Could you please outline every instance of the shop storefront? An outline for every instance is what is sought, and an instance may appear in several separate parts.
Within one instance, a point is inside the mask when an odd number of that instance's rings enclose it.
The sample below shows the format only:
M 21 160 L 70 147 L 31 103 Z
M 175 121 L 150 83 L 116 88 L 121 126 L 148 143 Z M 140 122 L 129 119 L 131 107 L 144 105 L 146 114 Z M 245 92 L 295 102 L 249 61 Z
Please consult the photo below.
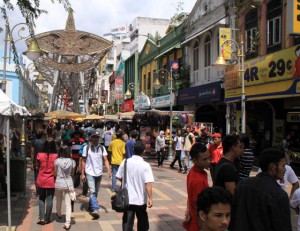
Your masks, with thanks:
M 300 67 L 294 66 L 297 58 L 294 54 L 297 46 L 279 51 L 266 56 L 250 60 L 245 62 L 245 72 L 244 77 L 246 100 L 246 133 L 255 140 L 258 151 L 266 147 L 277 145 L 281 145 L 287 134 L 291 135 L 291 143 L 300 137 L 298 123 L 293 113 L 297 114 L 300 108 L 300 79 L 295 75 Z M 225 99 L 228 109 L 227 117 L 231 130 L 235 130 L 240 131 L 241 111 L 240 107 L 241 89 L 241 80 L 238 76 L 236 66 L 226 70 L 225 83 Z
M 186 88 L 179 90 L 178 94 L 177 105 L 184 105 L 184 110 L 195 110 L 195 121 L 199 121 L 204 122 L 213 123 L 214 130 L 223 133 L 225 130 L 225 123 L 226 125 L 225 118 L 226 110 L 225 105 L 223 101 L 223 82 L 219 81 L 215 82 L 190 88 Z

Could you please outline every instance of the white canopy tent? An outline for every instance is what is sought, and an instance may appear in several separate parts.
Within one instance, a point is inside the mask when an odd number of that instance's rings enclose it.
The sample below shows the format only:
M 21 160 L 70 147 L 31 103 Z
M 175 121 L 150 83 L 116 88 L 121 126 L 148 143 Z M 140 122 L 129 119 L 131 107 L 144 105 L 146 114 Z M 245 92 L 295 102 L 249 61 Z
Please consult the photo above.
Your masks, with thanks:
M 10 127 L 9 118 L 17 114 L 21 116 L 30 116 L 30 114 L 25 107 L 22 107 L 13 102 L 0 88 L 0 133 L 5 134 L 6 134 L 6 152 L 7 174 L 7 192 L 8 214 L 8 226 L 10 231 L 11 229 L 11 197 L 10 190 L 11 186 L 10 177 L 10 151 L 9 144 L 10 140 L 9 137 L 10 131 Z

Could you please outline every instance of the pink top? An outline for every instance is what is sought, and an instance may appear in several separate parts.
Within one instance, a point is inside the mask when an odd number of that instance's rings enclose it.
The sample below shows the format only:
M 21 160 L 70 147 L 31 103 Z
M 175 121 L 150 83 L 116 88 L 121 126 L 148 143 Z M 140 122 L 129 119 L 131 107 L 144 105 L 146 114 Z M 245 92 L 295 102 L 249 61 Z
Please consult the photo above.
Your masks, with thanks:
M 58 158 L 58 154 L 52 153 L 49 154 L 45 153 L 38 153 L 37 158 L 38 163 L 39 161 L 39 171 L 36 183 L 38 187 L 43 188 L 55 188 L 54 166 L 54 161 Z

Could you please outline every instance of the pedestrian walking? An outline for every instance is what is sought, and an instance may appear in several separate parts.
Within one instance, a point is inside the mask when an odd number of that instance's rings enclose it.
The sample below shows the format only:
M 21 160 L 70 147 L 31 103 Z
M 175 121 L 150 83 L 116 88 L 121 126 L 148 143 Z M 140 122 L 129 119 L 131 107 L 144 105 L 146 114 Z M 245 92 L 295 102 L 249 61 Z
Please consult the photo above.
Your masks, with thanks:
M 243 145 L 240 141 L 238 136 L 234 135 L 228 135 L 226 136 L 225 136 L 222 143 L 223 145 L 223 149 L 224 155 L 218 163 L 216 167 L 214 176 L 213 185 L 215 186 L 219 186 L 227 190 L 232 193 L 233 196 L 237 184 L 239 179 L 238 173 L 236 168 L 234 164 L 234 160 L 241 156 L 244 152 Z
M 244 151 L 243 155 L 238 158 L 238 164 L 237 169 L 238 167 L 238 172 L 240 179 L 244 178 L 249 177 L 250 171 L 252 170 L 254 159 L 254 155 L 252 150 L 250 147 L 250 141 L 249 136 L 248 136 L 245 134 L 241 134 L 240 137 L 240 141 L 243 143 L 244 147 Z
M 210 137 L 213 139 L 213 143 L 208 146 L 208 149 L 211 155 L 210 169 L 210 173 L 213 180 L 214 173 L 215 175 L 215 170 L 216 166 L 219 161 L 223 156 L 223 150 L 222 141 L 222 137 L 220 133 L 215 133 Z
M 62 210 L 61 212 L 63 198 L 64 198 L 65 204 L 66 218 L 65 223 L 63 229 L 69 230 L 71 226 L 71 213 L 72 209 L 70 192 L 74 190 L 73 180 L 72 177 L 74 174 L 76 165 L 75 161 L 71 159 L 69 148 L 66 146 L 61 146 L 58 151 L 59 158 L 55 160 L 54 165 L 54 170 L 56 178 L 55 183 L 56 208 L 56 215 L 59 220 L 63 219 L 62 218 Z
M 131 158 L 127 159 L 126 183 L 126 187 L 128 190 L 129 202 L 129 206 L 127 210 L 123 213 L 122 221 L 122 225 L 123 231 L 131 231 L 133 230 L 135 215 L 137 216 L 137 231 L 145 231 L 149 230 L 149 222 L 147 210 L 147 206 L 149 208 L 153 207 L 152 188 L 152 184 L 154 181 L 152 170 L 150 164 L 144 161 L 141 155 L 145 152 L 145 144 L 141 141 L 137 141 L 134 145 L 134 154 Z M 116 177 L 121 180 L 123 179 L 124 175 L 124 161 L 122 161 L 117 173 Z
M 135 130 L 133 130 L 130 135 L 130 139 L 126 142 L 125 146 L 126 152 L 126 158 L 131 158 L 134 153 L 134 145 L 138 136 L 138 132 Z
M 163 162 L 165 158 L 166 152 L 166 146 L 164 134 L 164 131 L 160 131 L 159 135 L 156 138 L 155 145 L 155 149 L 157 153 L 158 165 L 158 167 L 163 167 Z
M 191 127 L 189 124 L 186 128 L 186 133 L 184 139 L 184 149 L 181 155 L 182 164 L 184 169 L 183 173 L 185 174 L 188 172 L 191 167 L 192 163 L 189 153 L 192 146 L 196 141 L 195 138 L 194 134 L 191 131 Z
M 189 231 L 199 231 L 200 227 L 198 223 L 197 215 L 196 211 L 197 209 L 196 205 L 197 199 L 197 195 L 203 190 L 208 187 L 208 178 L 207 174 L 205 170 L 209 168 L 210 160 L 211 156 L 207 148 L 204 144 L 200 143 L 195 143 L 192 147 L 189 153 L 194 164 L 190 170 L 187 176 L 187 194 L 188 192 L 187 207 L 185 213 L 184 224 L 184 228 Z
M 83 150 L 82 159 L 82 166 L 81 177 L 83 182 L 87 182 L 89 190 L 90 195 L 89 202 L 89 209 L 91 210 L 93 218 L 99 218 L 99 204 L 97 199 L 101 181 L 102 180 L 103 166 L 103 162 L 107 169 L 109 178 L 111 177 L 110 165 L 108 161 L 106 149 L 99 143 L 100 138 L 100 134 L 96 131 L 91 134 L 91 141 L 90 145 L 85 146 Z
M 36 195 L 38 195 L 38 189 L 36 183 L 38 175 L 37 158 L 38 153 L 42 152 L 44 149 L 44 145 L 45 141 L 43 138 L 44 130 L 42 129 L 38 129 L 35 136 L 36 138 L 36 139 L 32 141 L 31 148 L 31 154 L 32 168 L 34 172 L 34 180 L 36 188 Z
M 179 168 L 178 172 L 180 172 L 182 171 L 181 154 L 182 150 L 183 152 L 183 147 L 184 139 L 182 135 L 181 134 L 181 129 L 178 129 L 177 132 L 176 136 L 174 138 L 173 145 L 173 149 L 175 152 L 175 157 L 171 164 L 170 163 L 170 168 L 175 168 L 174 166 L 176 162 L 177 160 L 178 162 Z
M 125 143 L 122 139 L 122 132 L 123 131 L 119 130 L 114 134 L 116 135 L 116 139 L 113 140 L 110 144 L 108 148 L 112 155 L 111 154 L 111 159 L 112 177 L 112 184 L 111 188 L 112 192 L 115 192 L 116 190 L 116 174 L 118 170 L 121 163 L 125 156 Z
M 108 148 L 111 142 L 114 135 L 114 132 L 112 128 L 111 129 L 111 125 L 106 125 L 106 130 L 103 132 L 102 137 L 104 141 L 104 145 L 106 150 L 107 150 L 108 155 L 107 157 L 109 161 L 110 164 L 111 162 L 111 153 L 112 152 L 108 151 Z
M 284 151 L 276 148 L 268 148 L 263 150 L 259 158 L 259 166 L 262 171 L 254 177 L 245 178 L 238 183 L 234 196 L 232 220 L 231 224 L 232 228 L 230 231 L 271 231 L 292 231 L 291 221 L 290 204 L 287 193 L 283 191 L 276 181 L 283 179 L 285 171 L 286 160 Z
M 36 184 L 37 184 L 39 195 L 39 216 L 37 224 L 43 225 L 51 222 L 51 217 L 53 204 L 53 200 L 55 189 L 54 163 L 58 156 L 56 149 L 56 142 L 53 139 L 49 140 L 45 140 L 44 147 L 43 151 L 37 154 L 37 161 L 38 175 Z
M 220 187 L 210 187 L 203 190 L 198 194 L 197 203 L 197 212 L 198 218 L 201 224 L 201 231 L 227 231 L 230 221 L 231 217 L 231 213 L 232 197 L 231 193 L 224 189 Z

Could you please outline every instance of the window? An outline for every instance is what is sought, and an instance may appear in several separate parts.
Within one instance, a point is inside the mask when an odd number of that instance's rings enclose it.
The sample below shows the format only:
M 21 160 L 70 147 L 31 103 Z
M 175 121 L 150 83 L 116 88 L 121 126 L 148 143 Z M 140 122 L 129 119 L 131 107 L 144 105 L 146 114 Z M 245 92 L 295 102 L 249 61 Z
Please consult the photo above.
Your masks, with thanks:
M 268 21 L 267 29 L 268 33 L 267 41 L 267 45 L 270 46 L 278 44 L 281 42 L 281 17 L 276 17 L 276 18 L 269 20 Z
M 199 70 L 199 44 L 200 43 L 196 42 L 193 48 L 193 70 L 195 71 Z
M 246 53 L 245 57 L 246 59 L 250 59 L 256 57 L 258 54 L 257 50 L 258 46 L 259 39 L 257 27 L 258 23 L 258 10 L 256 9 L 251 9 L 245 16 L 245 53 Z
M 282 0 L 270 0 L 267 5 L 267 53 L 269 53 L 277 51 L 281 49 L 281 37 L 282 19 L 281 21 L 282 15 Z
M 207 36 L 206 37 L 204 43 L 204 50 L 205 54 L 204 61 L 204 67 L 207 67 L 211 65 L 211 39 L 209 35 Z
M 143 78 L 143 82 L 144 86 L 143 87 L 144 89 L 143 90 L 146 94 L 146 74 L 144 74 Z
M 150 93 L 151 85 L 151 72 L 148 72 L 147 86 L 147 93 Z

